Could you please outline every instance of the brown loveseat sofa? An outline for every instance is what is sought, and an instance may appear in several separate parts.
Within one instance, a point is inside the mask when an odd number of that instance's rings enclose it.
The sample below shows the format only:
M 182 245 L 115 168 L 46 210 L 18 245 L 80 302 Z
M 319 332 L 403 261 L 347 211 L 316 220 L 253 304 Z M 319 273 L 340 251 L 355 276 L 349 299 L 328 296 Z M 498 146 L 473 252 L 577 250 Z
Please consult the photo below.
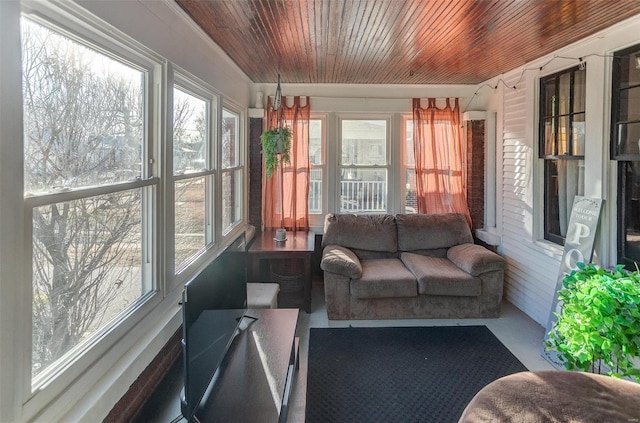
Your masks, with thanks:
M 454 318 L 499 317 L 503 290 L 503 271 L 507 264 L 502 257 L 479 245 L 475 245 L 464 215 L 458 214 L 422 214 L 368 215 L 328 214 L 325 219 L 321 267 L 324 271 L 324 285 L 328 319 Z

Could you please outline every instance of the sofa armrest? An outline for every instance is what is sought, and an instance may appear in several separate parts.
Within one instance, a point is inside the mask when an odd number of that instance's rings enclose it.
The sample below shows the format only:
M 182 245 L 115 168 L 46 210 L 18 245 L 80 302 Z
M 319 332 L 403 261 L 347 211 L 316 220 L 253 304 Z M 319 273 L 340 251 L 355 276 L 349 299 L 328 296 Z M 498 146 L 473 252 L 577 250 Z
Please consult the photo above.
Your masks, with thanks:
M 503 270 L 506 268 L 506 259 L 480 245 L 466 243 L 454 246 L 448 249 L 447 254 L 448 259 L 461 269 L 474 276 L 476 276 L 490 271 Z
M 358 258 L 352 250 L 338 245 L 329 245 L 324 248 L 320 266 L 323 270 L 334 273 L 345 275 L 353 279 L 359 279 L 362 275 L 362 266 Z

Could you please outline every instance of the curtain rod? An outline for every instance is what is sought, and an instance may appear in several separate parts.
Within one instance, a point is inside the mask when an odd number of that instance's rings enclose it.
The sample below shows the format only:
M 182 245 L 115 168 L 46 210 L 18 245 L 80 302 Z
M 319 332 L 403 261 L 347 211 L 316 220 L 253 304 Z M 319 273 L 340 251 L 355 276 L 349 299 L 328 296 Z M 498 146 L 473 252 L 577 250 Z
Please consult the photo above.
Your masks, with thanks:
M 349 100 L 404 100 L 411 101 L 414 97 L 363 97 L 341 96 L 333 96 L 299 95 L 300 97 L 309 97 L 312 99 L 326 99 Z M 457 97 L 453 96 L 454 97 L 435 97 L 435 100 L 441 100 L 454 99 Z M 434 98 L 434 97 L 425 96 L 425 97 L 421 96 L 417 98 L 423 99 Z M 293 97 L 298 95 L 283 95 L 283 97 Z M 463 99 L 468 97 L 462 96 L 456 98 Z

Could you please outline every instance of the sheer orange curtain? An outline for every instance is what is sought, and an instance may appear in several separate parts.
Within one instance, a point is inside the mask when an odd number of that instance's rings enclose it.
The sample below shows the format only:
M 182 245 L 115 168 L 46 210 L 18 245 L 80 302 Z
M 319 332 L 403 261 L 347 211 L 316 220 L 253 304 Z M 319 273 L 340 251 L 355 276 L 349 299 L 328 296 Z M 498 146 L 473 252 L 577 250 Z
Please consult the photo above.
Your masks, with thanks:
M 267 100 L 267 129 L 275 128 L 278 124 L 289 127 L 292 131 L 291 152 L 290 151 L 291 164 L 281 164 L 271 178 L 267 177 L 263 165 L 262 180 L 262 221 L 265 228 L 285 228 L 289 230 L 308 230 L 309 152 L 309 134 L 310 100 L 307 96 L 303 106 L 300 96 L 294 96 L 292 105 L 288 106 L 287 97 L 282 97 L 282 104 L 279 111 L 273 111 L 271 96 Z
M 449 98 L 446 102 L 446 107 L 442 109 L 437 108 L 435 98 L 429 98 L 427 107 L 423 109 L 419 98 L 413 98 L 413 133 L 415 160 L 418 213 L 445 213 L 452 212 L 465 214 L 468 222 L 471 227 L 471 220 L 467 202 L 467 198 L 463 157 L 461 122 L 458 98 L 452 109 Z

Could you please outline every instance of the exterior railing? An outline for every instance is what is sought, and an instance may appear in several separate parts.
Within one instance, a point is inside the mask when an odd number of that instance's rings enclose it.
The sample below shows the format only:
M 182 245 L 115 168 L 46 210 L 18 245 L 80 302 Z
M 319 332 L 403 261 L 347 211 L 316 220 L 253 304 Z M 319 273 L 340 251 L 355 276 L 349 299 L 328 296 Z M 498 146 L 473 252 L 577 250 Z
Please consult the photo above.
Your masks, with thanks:
M 357 213 L 382 212 L 386 211 L 386 181 L 341 181 L 341 197 L 340 212 L 346 212 Z
M 340 212 L 359 213 L 381 213 L 386 211 L 386 181 L 348 181 L 341 181 Z M 310 181 L 308 207 L 310 214 L 317 214 L 322 213 L 322 181 L 313 179 L 313 173 Z
M 322 180 L 310 180 L 309 193 L 308 212 L 311 214 L 317 214 L 322 213 Z

